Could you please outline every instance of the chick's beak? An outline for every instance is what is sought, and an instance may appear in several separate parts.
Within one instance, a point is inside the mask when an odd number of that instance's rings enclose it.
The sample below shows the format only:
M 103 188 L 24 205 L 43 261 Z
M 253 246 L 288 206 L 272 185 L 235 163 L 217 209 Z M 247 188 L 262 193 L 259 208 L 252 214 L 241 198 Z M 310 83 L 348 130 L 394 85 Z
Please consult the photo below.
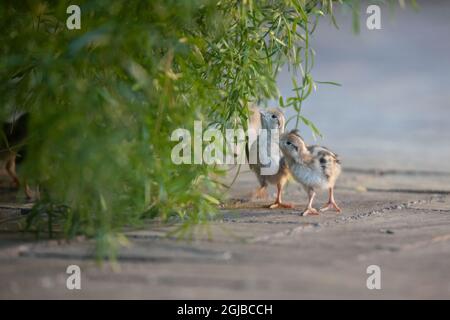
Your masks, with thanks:
M 263 117 L 265 117 L 266 116 L 266 112 L 262 110 L 259 110 L 260 115 Z

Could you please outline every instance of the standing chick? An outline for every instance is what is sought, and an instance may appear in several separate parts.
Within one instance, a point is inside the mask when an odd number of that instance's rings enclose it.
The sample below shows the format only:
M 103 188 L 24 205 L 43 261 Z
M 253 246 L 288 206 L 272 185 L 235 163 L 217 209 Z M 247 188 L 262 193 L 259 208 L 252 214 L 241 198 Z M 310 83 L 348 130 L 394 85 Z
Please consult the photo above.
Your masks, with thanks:
M 321 189 L 329 189 L 329 198 L 328 203 L 319 211 L 325 211 L 331 209 L 335 209 L 339 214 L 341 210 L 336 203 L 334 199 L 334 186 L 337 179 L 341 172 L 341 167 L 338 155 L 324 147 L 320 146 L 307 146 L 297 130 L 294 130 L 289 133 L 283 135 L 280 140 L 280 148 L 284 155 L 292 175 L 298 182 L 302 184 L 309 197 L 308 205 L 303 214 L 304 216 L 309 215 L 319 215 L 318 211 L 312 207 L 313 201 L 317 191 Z
M 25 152 L 25 148 L 24 144 L 27 137 L 27 129 L 29 117 L 29 113 L 24 113 L 15 118 L 10 121 L 3 123 L 2 132 L 0 132 L 0 161 L 6 170 L 12 181 L 13 188 L 19 188 L 21 184 L 16 172 L 16 162 L 23 159 Z M 30 190 L 27 184 L 25 184 L 25 191 L 27 198 L 31 199 L 32 195 Z
M 267 197 L 267 188 L 269 184 L 275 184 L 277 187 L 277 196 L 275 202 L 268 207 L 271 208 L 292 208 L 292 205 L 282 203 L 281 196 L 283 188 L 289 177 L 289 170 L 286 164 L 284 157 L 281 156 L 278 143 L 271 143 L 271 130 L 278 130 L 278 134 L 280 135 L 284 132 L 285 118 L 281 110 L 277 109 L 270 109 L 266 111 L 259 110 L 261 123 L 261 129 L 265 129 L 267 133 L 267 141 L 263 141 L 260 135 L 251 148 L 251 153 L 257 156 L 257 163 L 249 165 L 251 170 L 254 172 L 260 184 L 260 186 L 255 193 L 257 198 Z M 273 163 L 278 163 L 278 172 L 272 175 L 263 175 L 261 171 L 262 167 L 273 165 Z M 266 148 L 269 163 L 262 164 L 259 158 L 258 147 L 262 148 Z

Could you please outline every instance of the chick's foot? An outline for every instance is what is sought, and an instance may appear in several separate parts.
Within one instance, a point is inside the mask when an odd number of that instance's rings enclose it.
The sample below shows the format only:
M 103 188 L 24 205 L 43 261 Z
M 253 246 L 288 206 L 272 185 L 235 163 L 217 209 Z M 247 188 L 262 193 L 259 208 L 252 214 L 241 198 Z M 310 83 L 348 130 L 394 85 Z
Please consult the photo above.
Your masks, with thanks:
M 262 199 L 264 200 L 268 198 L 267 188 L 260 188 L 253 192 L 253 193 L 251 197 L 253 199 Z
M 303 210 L 302 216 L 317 215 L 319 215 L 319 211 L 314 208 L 307 208 L 304 212 Z
M 341 213 L 342 210 L 339 207 L 335 202 L 329 202 L 323 206 L 320 210 L 320 212 L 325 212 L 325 211 L 333 209 L 337 214 Z
M 283 208 L 293 208 L 293 205 L 291 204 L 284 203 L 278 202 L 276 202 L 268 206 L 270 209 Z

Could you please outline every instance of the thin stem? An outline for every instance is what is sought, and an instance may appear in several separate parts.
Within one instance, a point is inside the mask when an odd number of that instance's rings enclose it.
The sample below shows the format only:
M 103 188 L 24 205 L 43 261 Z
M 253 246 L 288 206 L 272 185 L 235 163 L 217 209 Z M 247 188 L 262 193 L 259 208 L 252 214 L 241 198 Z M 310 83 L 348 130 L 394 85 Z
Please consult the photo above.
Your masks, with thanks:
M 299 125 L 299 121 L 302 108 L 302 104 L 304 96 L 305 91 L 305 87 L 307 76 L 309 73 L 308 69 L 309 59 L 309 36 L 308 23 L 308 19 L 306 19 L 305 24 L 305 43 L 304 58 L 305 56 L 304 68 L 302 68 L 303 72 L 302 91 L 301 89 L 300 99 L 299 101 L 295 128 L 297 128 L 298 130 Z

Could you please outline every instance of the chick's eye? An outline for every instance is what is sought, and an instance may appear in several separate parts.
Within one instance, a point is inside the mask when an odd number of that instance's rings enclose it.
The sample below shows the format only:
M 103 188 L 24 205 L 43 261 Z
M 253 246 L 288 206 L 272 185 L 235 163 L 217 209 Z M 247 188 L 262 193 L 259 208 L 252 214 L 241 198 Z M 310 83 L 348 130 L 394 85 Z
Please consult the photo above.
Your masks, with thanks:
M 276 115 L 272 115 L 272 118 L 275 119 L 278 117 Z
M 291 145 L 292 143 L 289 141 L 286 142 L 287 145 Z

